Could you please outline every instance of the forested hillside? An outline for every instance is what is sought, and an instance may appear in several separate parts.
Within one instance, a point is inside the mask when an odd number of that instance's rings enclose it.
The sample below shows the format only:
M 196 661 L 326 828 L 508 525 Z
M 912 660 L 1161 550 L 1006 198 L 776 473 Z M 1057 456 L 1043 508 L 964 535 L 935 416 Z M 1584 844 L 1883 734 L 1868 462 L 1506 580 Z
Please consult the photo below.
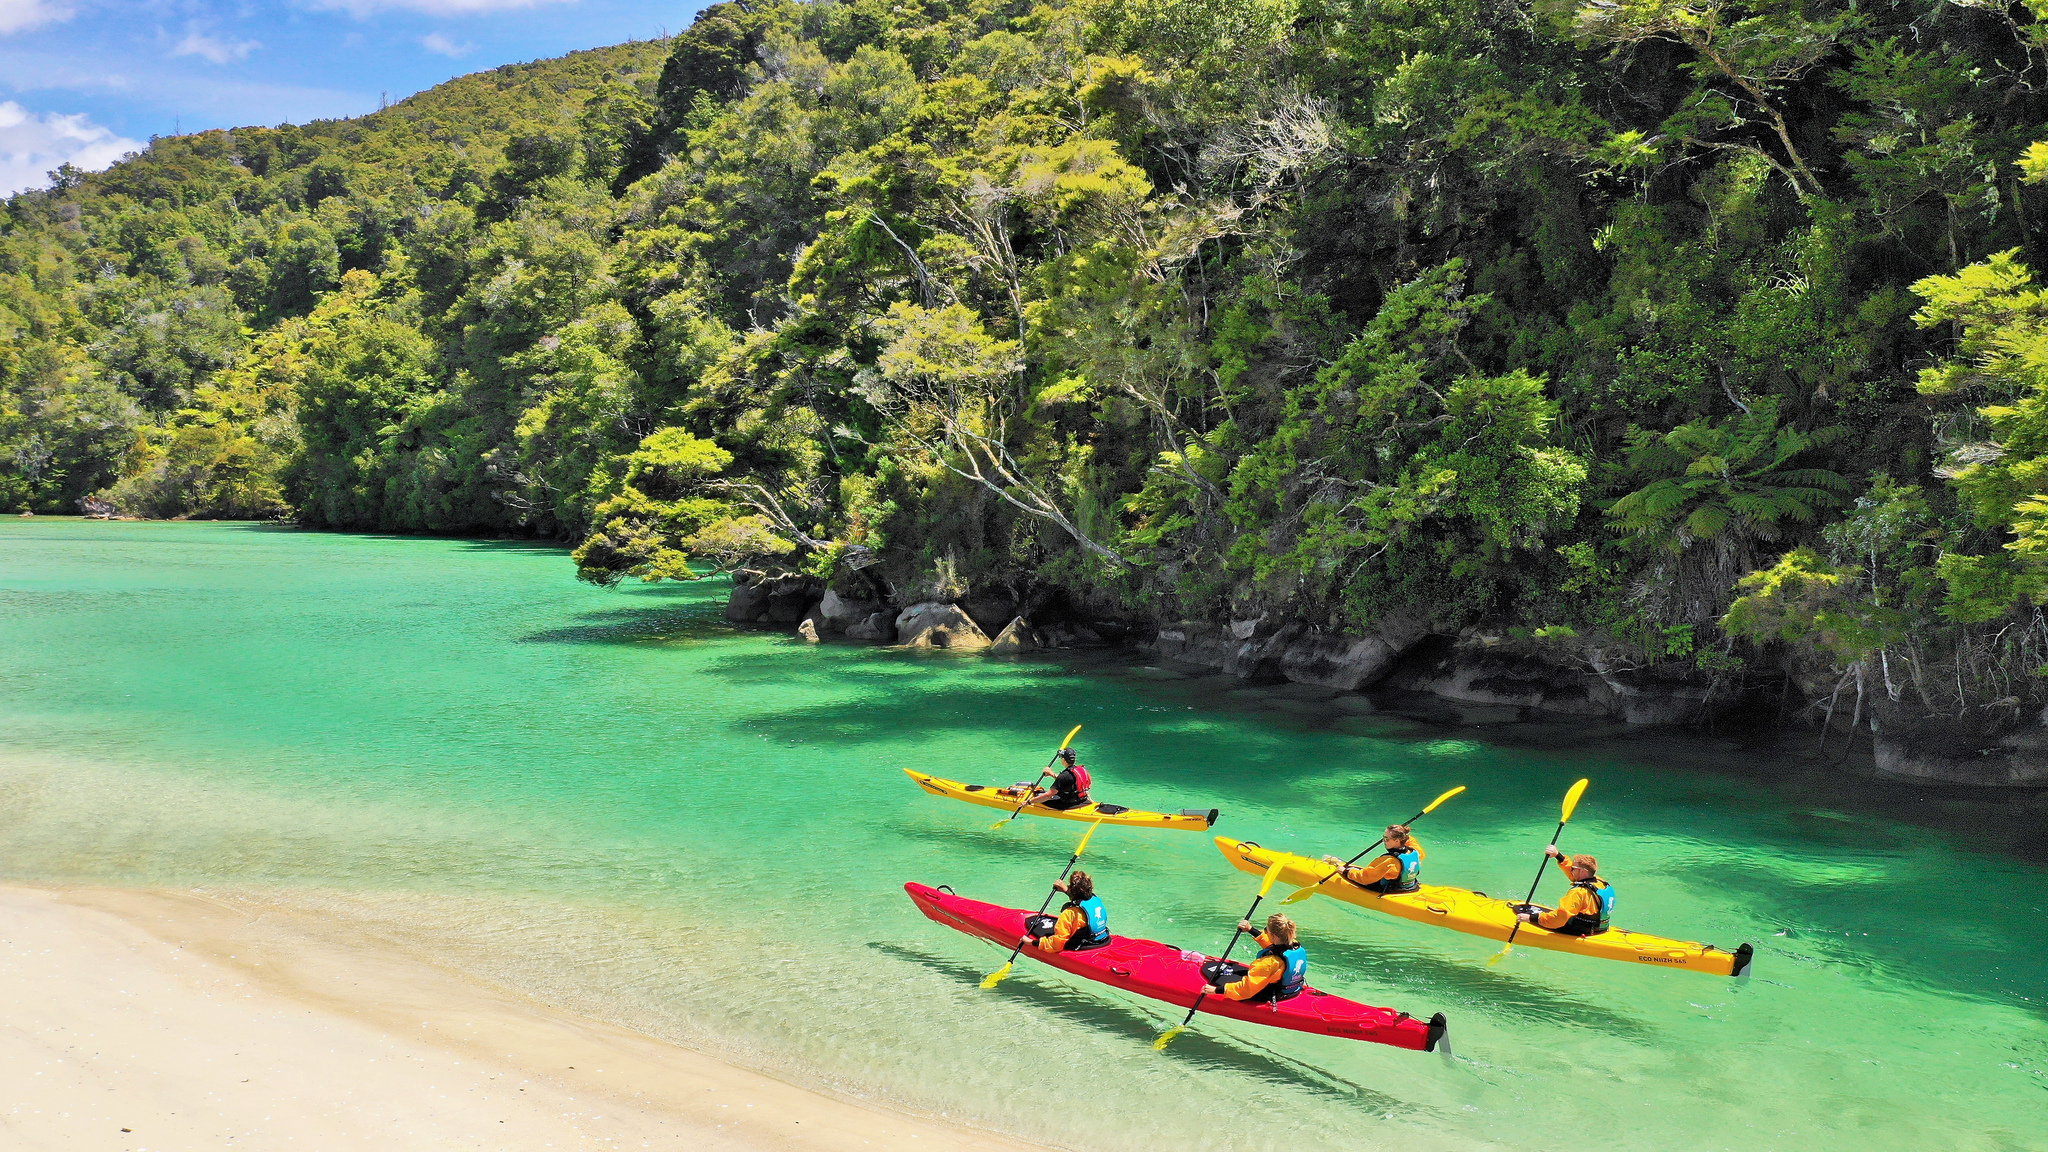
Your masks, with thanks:
M 2048 627 L 2036 609 L 2048 563 L 2048 301 L 2033 282 L 2048 204 L 2048 3 L 1387 0 L 1083 0 L 1062 4 L 824 2 L 715 5 L 685 35 L 466 77 L 361 120 L 161 139 L 135 160 L 8 201 L 0 255 L 0 505 L 73 512 L 91 494 L 142 515 L 290 516 L 307 525 L 405 531 L 534 533 L 573 541 L 586 579 L 673 578 L 745 562 L 829 575 L 857 547 L 900 585 L 1059 588 L 1094 611 L 1153 621 L 1273 615 L 1344 633 L 1418 606 L 1440 624 L 1489 621 L 1532 648 L 1598 641 L 1607 656 L 1719 678 L 1782 663 L 1809 689 L 1852 681 L 1896 713 L 1982 733 L 2029 723 L 2047 700 Z

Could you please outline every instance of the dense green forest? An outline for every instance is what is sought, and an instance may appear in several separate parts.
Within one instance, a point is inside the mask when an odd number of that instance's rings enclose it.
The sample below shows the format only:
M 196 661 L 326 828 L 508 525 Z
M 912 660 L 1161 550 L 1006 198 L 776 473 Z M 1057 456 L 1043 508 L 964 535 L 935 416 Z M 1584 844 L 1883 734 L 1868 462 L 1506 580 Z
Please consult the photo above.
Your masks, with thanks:
M 1340 632 L 1419 605 L 1440 622 L 1493 621 L 1530 646 L 1584 643 L 1712 676 L 1783 663 L 1824 688 L 1849 676 L 1898 708 L 1966 727 L 2013 725 L 2048 701 L 2048 299 L 2030 277 L 2048 239 L 2048 0 L 1751 1 L 1134 0 L 757 3 L 712 6 L 683 35 L 468 76 L 359 120 L 157 139 L 140 157 L 7 200 L 0 262 L 0 506 L 73 512 L 89 497 L 128 514 L 291 518 L 313 527 L 536 534 L 572 541 L 585 579 L 682 578 L 741 563 L 832 575 L 854 548 L 906 588 L 1057 587 L 1094 613 L 1216 620 L 1270 612 Z

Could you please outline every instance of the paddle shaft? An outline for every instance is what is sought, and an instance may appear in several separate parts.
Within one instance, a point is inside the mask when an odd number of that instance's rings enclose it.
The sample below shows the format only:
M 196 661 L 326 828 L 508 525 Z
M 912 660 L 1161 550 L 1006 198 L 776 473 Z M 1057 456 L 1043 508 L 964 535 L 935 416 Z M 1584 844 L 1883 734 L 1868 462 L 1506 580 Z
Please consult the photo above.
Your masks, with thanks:
M 1082 726 L 1078 725 L 1071 731 L 1042 771 L 1037 779 L 1042 780 L 1051 773 L 1052 765 L 1058 761 L 1060 752 L 1065 750 Z M 1036 780 L 1025 791 L 1024 798 L 1010 817 L 1005 823 L 1015 820 L 1029 804 L 1036 791 Z
M 1522 904 L 1526 906 L 1533 901 L 1534 894 L 1542 879 L 1551 864 L 1551 857 L 1546 850 L 1543 861 Z M 1523 922 L 1518 915 L 1505 946 L 1511 946 Z M 1568 821 L 1561 820 L 1549 843 L 1554 845 L 1561 836 L 1562 830 Z
M 1373 851 L 1373 847 L 1369 847 L 1352 858 L 1343 865 L 1324 876 L 1314 887 L 1318 888 L 1329 880 L 1338 876 L 1368 854 Z M 1402 823 L 1411 824 L 1429 813 L 1434 808 L 1435 804 L 1421 811 Z M 1379 847 L 1384 847 L 1384 836 L 1380 843 Z M 1290 900 L 1296 898 L 1291 896 Z
M 1384 847 L 1384 836 L 1380 843 L 1369 847 L 1346 862 L 1345 867 L 1350 867 L 1369 853 L 1373 851 L 1375 847 Z M 1423 816 L 1428 814 L 1429 809 L 1424 809 L 1413 816 L 1407 821 L 1401 822 L 1404 824 L 1411 824 L 1418 820 Z M 1325 877 L 1326 880 L 1331 877 Z M 1336 874 L 1332 872 L 1332 876 Z
M 1079 858 L 1081 851 L 1077 849 L 1049 892 L 1039 911 L 1039 916 L 1044 914 L 1059 891 L 1058 882 L 1065 880 Z M 1031 938 L 1027 936 L 1015 947 L 1005 962 L 1006 966 L 1014 961 L 1021 952 L 1022 948 L 1030 944 Z
M 1266 894 L 1263 890 L 1255 898 L 1247 912 L 1241 919 L 1240 926 L 1234 930 L 1232 939 L 1226 947 L 1225 951 L 1218 959 L 1220 976 L 1220 964 L 1227 959 L 1236 942 L 1244 933 L 1241 922 L 1249 920 Z M 1209 993 L 1205 987 L 1182 1021 L 1180 1027 L 1186 1027 Z

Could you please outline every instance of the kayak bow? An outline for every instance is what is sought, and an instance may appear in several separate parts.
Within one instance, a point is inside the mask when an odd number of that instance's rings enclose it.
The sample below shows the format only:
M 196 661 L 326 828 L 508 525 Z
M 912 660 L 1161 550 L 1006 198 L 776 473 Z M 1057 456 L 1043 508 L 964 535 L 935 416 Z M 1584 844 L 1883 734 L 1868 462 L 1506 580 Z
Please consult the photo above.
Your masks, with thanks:
M 1715 946 L 1614 929 L 1591 936 L 1574 936 L 1550 931 L 1525 923 L 1516 935 L 1515 904 L 1463 889 L 1424 884 L 1414 893 L 1381 895 L 1338 878 L 1314 891 L 1362 908 L 1503 942 L 1513 935 L 1517 944 L 1594 957 L 1722 976 L 1741 976 L 1748 968 L 1754 951 L 1747 942 L 1731 953 Z M 1219 836 L 1214 840 L 1226 859 L 1242 871 L 1261 875 L 1276 861 L 1284 861 L 1282 878 L 1290 883 L 1313 884 L 1330 870 L 1323 862 Z
M 1322 1035 L 1380 1043 L 1416 1051 L 1434 1051 L 1448 1027 L 1441 1012 L 1427 1021 L 1310 988 L 1280 1003 L 1251 1004 L 1211 995 L 1200 1003 L 1205 1014 Z M 1032 946 L 1021 952 L 1065 972 L 1183 1008 L 1194 1006 L 1207 986 L 1199 968 L 1209 957 L 1155 941 L 1115 936 L 1107 947 L 1076 952 L 1048 953 Z M 921 911 L 938 923 L 1007 948 L 1022 940 L 1026 911 L 986 903 L 917 883 L 903 886 Z
M 1127 826 L 1168 828 L 1200 831 L 1210 829 L 1220 814 L 1220 810 L 1184 810 L 1177 814 L 1142 811 L 1108 803 L 1090 803 L 1066 810 L 1055 810 L 1039 802 L 1023 806 L 1023 814 Z M 1013 788 L 966 784 L 904 768 L 905 773 L 931 794 L 994 808 L 1015 809 L 1023 795 Z

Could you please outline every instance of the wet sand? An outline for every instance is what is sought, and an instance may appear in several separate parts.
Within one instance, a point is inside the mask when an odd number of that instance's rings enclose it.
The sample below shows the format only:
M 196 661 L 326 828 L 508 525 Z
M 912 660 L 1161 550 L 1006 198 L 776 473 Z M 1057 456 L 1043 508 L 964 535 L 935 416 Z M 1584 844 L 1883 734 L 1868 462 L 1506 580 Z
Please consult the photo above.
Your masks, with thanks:
M 632 1032 L 563 1012 L 437 964 L 432 958 L 314 916 L 265 907 L 254 913 L 195 892 L 85 888 L 0 887 L 0 1143 L 13 1152 L 49 1149 L 496 1149 L 641 1148 L 839 1150 L 890 1148 L 1020 1150 L 1030 1145 L 817 1092 Z

